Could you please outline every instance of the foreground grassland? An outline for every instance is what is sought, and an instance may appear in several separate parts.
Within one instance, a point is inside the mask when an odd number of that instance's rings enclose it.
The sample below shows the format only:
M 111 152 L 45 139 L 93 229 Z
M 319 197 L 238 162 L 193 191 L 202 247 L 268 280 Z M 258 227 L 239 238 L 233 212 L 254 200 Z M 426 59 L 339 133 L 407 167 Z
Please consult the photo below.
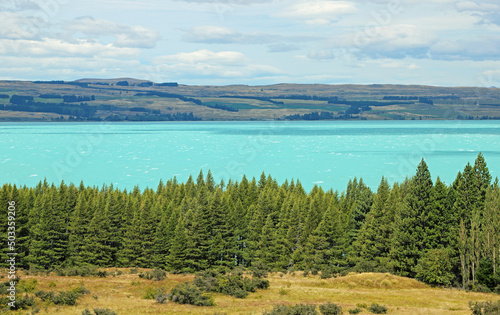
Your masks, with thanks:
M 302 271 L 292 274 L 274 273 L 269 275 L 270 288 L 252 293 L 244 300 L 221 294 L 214 294 L 216 306 L 210 307 L 200 307 L 173 303 L 159 304 L 152 300 L 143 298 L 148 288 L 156 288 L 163 287 L 168 291 L 179 283 L 192 280 L 194 275 L 169 275 L 162 281 L 143 280 L 136 274 L 130 274 L 130 269 L 120 269 L 124 274 L 104 278 L 92 277 L 67 277 L 48 275 L 21 275 L 22 280 L 36 279 L 38 283 L 36 290 L 53 291 L 66 291 L 84 285 L 90 292 L 79 299 L 77 306 L 58 306 L 42 303 L 39 314 L 71 314 L 80 315 L 84 309 L 107 308 L 119 314 L 209 314 L 261 314 L 272 309 L 275 304 L 285 304 L 290 305 L 302 303 L 313 304 L 321 304 L 332 302 L 341 305 L 346 315 L 349 309 L 367 306 L 374 302 L 388 307 L 388 314 L 471 314 L 468 305 L 469 301 L 499 300 L 499 296 L 495 294 L 475 293 L 455 289 L 433 288 L 415 280 L 387 274 L 372 273 L 354 274 L 336 278 L 322 279 L 317 275 L 303 276 Z M 29 310 L 21 310 L 14 314 L 29 314 Z M 364 307 L 360 314 L 371 314 Z M 117 271 L 109 268 L 108 272 Z
M 7 81 L 0 81 L 0 117 L 0 121 L 90 121 L 101 120 L 124 121 L 193 120 L 179 117 L 171 119 L 164 116 L 186 113 L 192 113 L 197 120 L 259 120 L 282 119 L 311 119 L 307 115 L 316 112 L 326 112 L 328 119 L 398 120 L 459 119 L 500 119 L 500 89 L 491 87 L 443 87 L 412 85 L 332 85 L 310 84 L 281 84 L 261 86 L 234 85 L 224 86 L 200 86 L 176 85 L 168 86 L 147 81 L 128 78 L 119 79 L 84 79 L 70 82 L 56 81 L 49 82 Z M 33 97 L 32 102 L 39 104 L 26 109 L 13 108 L 10 99 L 13 95 Z M 83 102 L 64 103 L 62 96 L 89 97 Z M 78 107 L 84 104 L 92 109 L 84 113 L 78 112 Z M 49 109 L 43 103 L 59 106 L 59 110 Z M 61 96 L 57 98 L 40 97 L 49 94 Z

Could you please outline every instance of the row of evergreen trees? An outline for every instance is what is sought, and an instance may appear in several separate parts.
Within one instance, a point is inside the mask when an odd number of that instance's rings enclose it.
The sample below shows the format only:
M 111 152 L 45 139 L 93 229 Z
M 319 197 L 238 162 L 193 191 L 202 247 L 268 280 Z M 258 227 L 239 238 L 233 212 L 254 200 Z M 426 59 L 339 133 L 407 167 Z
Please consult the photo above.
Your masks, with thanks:
M 5 184 L 0 189 L 1 239 L 7 240 L 7 201 L 16 201 L 16 237 L 17 267 L 49 269 L 90 264 L 105 267 L 155 267 L 190 272 L 220 266 L 250 266 L 256 262 L 264 263 L 274 270 L 301 270 L 318 269 L 335 273 L 343 270 L 392 272 L 400 275 L 418 278 L 432 284 L 465 286 L 480 282 L 491 288 L 499 285 L 500 193 L 497 179 L 493 184 L 483 157 L 480 153 L 473 165 L 468 164 L 451 185 L 447 186 L 438 178 L 434 184 L 424 159 L 418 166 L 416 176 L 391 186 L 384 177 L 375 193 L 360 180 L 350 181 L 345 192 L 325 191 L 316 185 L 308 194 L 297 180 L 279 185 L 272 177 L 263 175 L 258 179 L 215 183 L 210 171 L 205 178 L 201 172 L 196 180 L 190 177 L 184 184 L 174 178 L 165 183 L 160 182 L 156 190 L 135 188 L 131 191 L 117 189 L 112 186 L 90 187 L 61 184 L 56 186 L 45 181 L 32 188 Z M 7 246 L 3 246 L 1 263 L 5 266 Z

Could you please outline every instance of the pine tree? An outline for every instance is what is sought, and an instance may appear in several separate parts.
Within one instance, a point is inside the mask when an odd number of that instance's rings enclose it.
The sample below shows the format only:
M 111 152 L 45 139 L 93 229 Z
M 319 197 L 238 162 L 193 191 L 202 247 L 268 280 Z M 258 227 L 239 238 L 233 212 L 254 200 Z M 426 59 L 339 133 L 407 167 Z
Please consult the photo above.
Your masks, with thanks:
M 395 229 L 393 239 L 393 246 L 391 255 L 394 260 L 395 269 L 400 275 L 414 277 L 415 275 L 415 268 L 419 260 L 428 248 L 428 246 L 425 242 L 425 228 L 426 224 L 424 219 L 428 214 L 432 205 L 431 202 L 431 196 L 433 184 L 431 178 L 427 165 L 423 159 L 417 167 L 417 173 L 411 180 L 409 193 L 406 196 L 401 210 L 396 217 Z
M 357 239 L 353 244 L 353 253 L 357 253 L 357 262 L 362 261 L 373 261 L 382 266 L 381 261 L 388 256 L 391 246 L 390 239 L 391 241 L 393 227 L 392 225 L 394 218 L 389 212 L 389 207 L 388 202 L 390 194 L 390 188 L 386 178 L 382 178 L 375 196 L 373 204 L 370 211 L 366 216 L 363 226 L 360 231 Z
M 170 252 L 167 258 L 166 264 L 171 271 L 178 271 L 182 270 L 185 266 L 187 243 L 188 243 L 186 231 L 184 222 L 181 216 L 177 223 L 174 235 L 175 235 L 171 243 Z

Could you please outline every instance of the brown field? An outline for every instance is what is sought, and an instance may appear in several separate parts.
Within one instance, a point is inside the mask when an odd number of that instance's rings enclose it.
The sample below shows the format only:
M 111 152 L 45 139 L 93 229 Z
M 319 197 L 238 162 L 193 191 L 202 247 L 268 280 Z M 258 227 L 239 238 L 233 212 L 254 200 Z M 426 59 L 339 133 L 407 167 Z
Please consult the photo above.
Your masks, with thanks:
M 59 306 L 42 304 L 39 314 L 71 314 L 80 315 L 84 309 L 105 308 L 113 310 L 119 314 L 212 314 L 216 313 L 237 314 L 260 314 L 278 304 L 292 304 L 306 303 L 315 305 L 331 302 L 341 305 L 346 315 L 350 309 L 363 304 L 367 306 L 374 302 L 389 307 L 388 314 L 457 314 L 469 314 L 468 301 L 499 300 L 499 296 L 494 294 L 476 293 L 454 289 L 432 288 L 416 280 L 387 274 L 368 273 L 351 275 L 323 280 L 318 276 L 311 275 L 304 277 L 300 271 L 294 274 L 273 273 L 269 275 L 270 288 L 252 293 L 244 300 L 220 294 L 214 294 L 216 306 L 210 307 L 200 307 L 173 303 L 159 304 L 154 301 L 142 298 L 148 288 L 164 287 L 167 291 L 179 283 L 193 279 L 194 275 L 168 275 L 166 279 L 158 282 L 139 278 L 137 274 L 130 274 L 130 269 L 121 269 L 125 274 L 105 278 L 91 277 L 34 276 L 22 275 L 23 280 L 35 278 L 38 282 L 37 290 L 54 291 L 65 291 L 83 284 L 91 293 L 79 298 L 77 306 Z M 13 314 L 28 314 L 26 309 Z M 371 314 L 365 308 L 361 314 Z

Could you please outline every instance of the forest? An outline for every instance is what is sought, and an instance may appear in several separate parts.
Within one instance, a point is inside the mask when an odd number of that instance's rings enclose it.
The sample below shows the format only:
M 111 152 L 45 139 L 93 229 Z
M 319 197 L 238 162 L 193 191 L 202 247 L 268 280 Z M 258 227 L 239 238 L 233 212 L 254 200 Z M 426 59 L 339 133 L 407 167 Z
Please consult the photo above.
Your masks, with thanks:
M 19 187 L 6 183 L 0 188 L 1 218 L 6 223 L 8 202 L 14 201 L 16 205 L 16 268 L 36 270 L 52 270 L 75 266 L 160 268 L 172 272 L 192 273 L 197 271 L 221 268 L 250 267 L 257 264 L 264 265 L 271 271 L 288 271 L 301 270 L 335 275 L 350 272 L 386 272 L 416 279 L 432 285 L 464 288 L 469 290 L 500 293 L 499 249 L 500 243 L 500 189 L 496 178 L 493 182 L 483 155 L 479 154 L 473 164 L 468 163 L 451 184 L 447 185 L 438 178 L 434 181 L 424 159 L 418 164 L 415 176 L 389 186 L 388 179 L 383 177 L 375 193 L 360 179 L 353 179 L 341 193 L 316 186 L 308 193 L 297 179 L 280 183 L 263 172 L 259 179 L 243 177 L 240 181 L 215 182 L 210 171 L 181 183 L 174 178 L 159 183 L 157 188 L 121 190 L 112 186 L 94 187 L 62 183 L 56 185 L 42 181 L 35 187 Z M 5 268 L 8 248 L 3 247 L 1 263 Z M 0 238 L 7 239 L 7 225 L 3 223 Z

